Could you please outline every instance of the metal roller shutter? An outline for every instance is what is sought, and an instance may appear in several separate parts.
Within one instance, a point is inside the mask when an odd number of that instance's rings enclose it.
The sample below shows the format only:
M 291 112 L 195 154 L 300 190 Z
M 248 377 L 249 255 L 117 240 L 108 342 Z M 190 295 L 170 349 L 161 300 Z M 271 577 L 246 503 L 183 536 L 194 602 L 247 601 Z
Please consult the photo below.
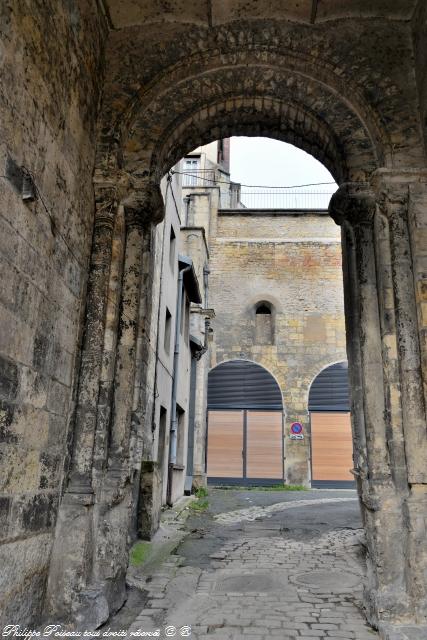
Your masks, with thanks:
M 325 369 L 316 377 L 311 386 L 309 396 L 309 412 L 318 412 L 322 411 L 329 412 L 350 412 L 350 407 L 348 373 L 348 362 L 342 362 L 330 366 Z
M 276 381 L 268 371 L 255 363 L 243 360 L 233 360 L 219 365 L 209 373 L 208 392 L 208 409 L 238 409 L 242 408 L 249 409 L 282 409 L 282 398 L 280 389 Z

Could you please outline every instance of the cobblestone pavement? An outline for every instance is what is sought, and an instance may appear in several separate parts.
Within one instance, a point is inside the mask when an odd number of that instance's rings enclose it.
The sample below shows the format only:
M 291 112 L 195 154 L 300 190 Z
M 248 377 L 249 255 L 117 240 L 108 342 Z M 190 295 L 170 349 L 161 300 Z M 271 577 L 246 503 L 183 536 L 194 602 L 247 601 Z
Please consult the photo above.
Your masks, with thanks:
M 171 556 L 151 575 L 142 577 L 140 586 L 147 591 L 148 602 L 128 630 L 129 635 L 160 630 L 160 637 L 190 637 L 197 640 L 248 639 L 318 640 L 329 638 L 345 640 L 373 640 L 380 636 L 367 625 L 361 610 L 362 585 L 364 572 L 363 539 L 354 493 L 348 492 L 341 496 L 310 492 L 308 498 L 278 495 L 274 504 L 274 496 L 259 498 L 268 504 L 257 504 L 255 493 L 247 491 L 248 497 L 241 493 L 240 500 L 250 500 L 250 506 L 221 513 L 212 508 L 210 513 L 191 517 L 187 522 L 188 536 L 175 555 Z M 221 494 L 215 489 L 209 498 L 216 506 L 220 502 Z M 230 493 L 226 501 L 230 507 Z
M 244 521 L 253 521 L 262 518 L 270 517 L 274 513 L 280 512 L 292 508 L 318 506 L 322 504 L 326 504 L 346 502 L 357 499 L 356 495 L 354 498 L 344 497 L 346 498 L 321 498 L 312 500 L 308 499 L 304 500 L 295 500 L 291 502 L 282 502 L 266 506 L 256 506 L 218 514 L 214 516 L 215 520 L 223 524 L 233 524 Z

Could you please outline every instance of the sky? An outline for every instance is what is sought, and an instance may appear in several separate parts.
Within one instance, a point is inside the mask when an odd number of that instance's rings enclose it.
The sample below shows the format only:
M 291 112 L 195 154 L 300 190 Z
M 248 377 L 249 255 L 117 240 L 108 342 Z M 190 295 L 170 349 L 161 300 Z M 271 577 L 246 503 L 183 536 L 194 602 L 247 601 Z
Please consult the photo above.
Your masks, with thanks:
M 317 182 L 326 182 L 333 181 L 333 177 L 323 165 L 305 152 L 289 144 L 272 139 L 255 137 L 231 137 L 230 165 L 231 181 L 250 185 L 281 186 L 296 185 Z

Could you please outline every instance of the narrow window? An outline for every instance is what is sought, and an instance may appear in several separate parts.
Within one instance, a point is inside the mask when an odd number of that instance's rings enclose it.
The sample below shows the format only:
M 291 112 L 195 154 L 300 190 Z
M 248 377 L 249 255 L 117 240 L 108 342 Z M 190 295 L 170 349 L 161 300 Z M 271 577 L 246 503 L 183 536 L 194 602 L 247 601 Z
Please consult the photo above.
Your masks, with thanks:
M 178 418 L 177 433 L 177 453 L 176 462 L 177 466 L 183 466 L 185 461 L 184 460 L 184 453 L 185 449 L 184 447 L 186 440 L 186 432 L 185 430 L 186 426 L 185 413 L 181 407 L 177 404 L 177 414 Z
M 175 265 L 176 243 L 176 235 L 172 226 L 171 225 L 170 232 L 169 257 L 169 262 L 172 273 L 174 273 L 175 269 Z
M 169 353 L 170 351 L 171 333 L 172 317 L 170 312 L 168 308 L 166 306 L 165 318 L 164 341 L 164 347 L 166 352 Z
M 158 450 L 157 459 L 161 472 L 161 476 L 163 479 L 163 472 L 165 465 L 166 439 L 167 415 L 167 411 L 162 405 L 160 408 L 159 430 L 158 441 Z
M 269 303 L 263 302 L 259 302 L 255 309 L 255 343 L 261 345 L 270 345 L 274 343 L 274 333 L 273 320 L 272 307 Z
M 222 139 L 218 141 L 217 154 L 217 163 L 221 165 L 224 159 L 224 142 Z
M 181 323 L 180 327 L 181 335 L 188 339 L 189 335 L 190 310 L 190 303 L 186 295 L 184 294 L 182 302 L 181 313 Z

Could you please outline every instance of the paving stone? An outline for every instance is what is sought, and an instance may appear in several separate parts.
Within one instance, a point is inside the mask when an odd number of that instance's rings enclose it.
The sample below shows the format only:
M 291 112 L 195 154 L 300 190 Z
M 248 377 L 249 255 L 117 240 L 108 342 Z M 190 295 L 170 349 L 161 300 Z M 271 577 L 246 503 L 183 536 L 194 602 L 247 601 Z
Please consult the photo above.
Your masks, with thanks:
M 286 640 L 324 640 L 329 637 L 338 640 L 379 640 L 378 634 L 370 629 L 361 613 L 361 588 L 348 589 L 349 584 L 358 584 L 362 579 L 365 569 L 359 549 L 362 539 L 360 530 L 333 530 L 301 540 L 283 537 L 278 527 L 277 535 L 265 534 L 265 529 L 257 535 L 249 528 L 259 526 L 258 522 L 247 525 L 250 536 L 247 531 L 232 528 L 228 535 L 233 537 L 233 543 L 218 544 L 214 550 L 207 545 L 204 563 L 195 590 L 193 581 L 194 567 L 185 566 L 183 558 L 177 557 L 168 565 L 173 568 L 166 576 L 164 564 L 152 576 L 153 590 L 148 592 L 149 601 L 137 620 L 148 620 L 148 615 L 154 615 L 160 629 L 165 621 L 174 626 L 192 625 L 194 640 L 236 640 L 247 637 L 256 640 L 279 638 Z M 225 520 L 236 522 L 256 514 L 263 519 L 286 517 L 286 511 L 281 503 L 280 508 L 270 504 L 272 508 L 239 510 L 216 517 L 215 527 L 227 527 Z M 312 506 L 310 501 L 293 501 L 306 502 L 307 512 Z M 337 507 L 345 501 L 336 501 Z

